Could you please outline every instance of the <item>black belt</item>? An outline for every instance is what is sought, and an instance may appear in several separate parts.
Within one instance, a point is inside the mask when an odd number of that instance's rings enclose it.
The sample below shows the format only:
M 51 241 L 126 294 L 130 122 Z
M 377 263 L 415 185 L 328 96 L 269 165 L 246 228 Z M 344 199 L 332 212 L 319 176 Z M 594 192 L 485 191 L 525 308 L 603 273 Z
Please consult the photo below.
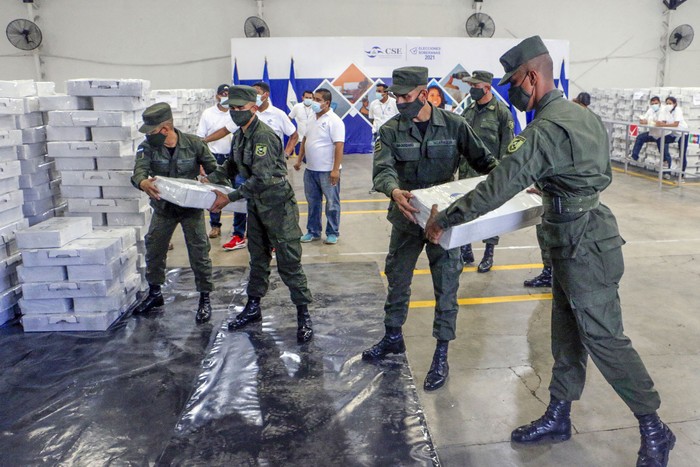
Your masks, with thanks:
M 592 194 L 594 195 L 570 197 L 565 198 L 557 196 L 552 196 L 545 193 L 542 194 L 543 206 L 546 213 L 560 214 L 569 213 L 579 213 L 589 211 L 599 206 L 599 193 Z

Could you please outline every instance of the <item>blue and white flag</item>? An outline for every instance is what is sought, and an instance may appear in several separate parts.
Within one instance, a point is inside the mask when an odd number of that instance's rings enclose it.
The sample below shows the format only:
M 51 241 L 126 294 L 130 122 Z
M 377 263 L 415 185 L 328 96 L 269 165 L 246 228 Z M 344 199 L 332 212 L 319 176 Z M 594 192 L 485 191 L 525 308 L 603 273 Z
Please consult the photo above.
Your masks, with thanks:
M 232 84 L 234 85 L 238 85 L 240 84 L 239 75 L 238 77 L 237 59 L 234 59 L 234 67 L 232 79 Z
M 294 67 L 294 62 L 293 57 L 291 60 L 289 77 L 287 95 L 287 105 L 290 112 L 298 102 L 298 98 L 296 90 L 296 83 Z

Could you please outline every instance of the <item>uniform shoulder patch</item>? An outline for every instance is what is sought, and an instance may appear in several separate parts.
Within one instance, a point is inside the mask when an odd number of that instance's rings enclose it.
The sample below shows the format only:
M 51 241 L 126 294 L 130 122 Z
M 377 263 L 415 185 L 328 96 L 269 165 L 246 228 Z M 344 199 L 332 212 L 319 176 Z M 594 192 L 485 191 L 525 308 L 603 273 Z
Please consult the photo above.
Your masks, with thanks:
M 267 150 L 268 148 L 266 144 L 256 144 L 255 149 L 255 155 L 258 156 L 262 157 L 266 155 L 267 154 Z
M 376 153 L 381 152 L 382 147 L 381 140 L 380 138 L 377 138 L 374 145 L 374 152 Z
M 507 154 L 511 154 L 515 152 L 525 143 L 526 139 L 522 136 L 518 135 L 511 141 L 507 148 Z
M 514 122 L 515 121 L 509 120 L 507 124 L 508 128 L 512 130 L 513 130 L 515 125 L 514 126 Z

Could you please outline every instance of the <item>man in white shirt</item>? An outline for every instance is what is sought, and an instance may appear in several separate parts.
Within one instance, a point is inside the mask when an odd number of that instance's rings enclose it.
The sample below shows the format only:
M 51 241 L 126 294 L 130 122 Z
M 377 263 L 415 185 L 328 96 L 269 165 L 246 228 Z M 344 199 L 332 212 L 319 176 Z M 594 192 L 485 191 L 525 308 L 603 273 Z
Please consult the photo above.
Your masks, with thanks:
M 303 101 L 298 103 L 293 106 L 292 111 L 288 114 L 289 118 L 296 121 L 299 141 L 303 140 L 303 139 L 306 134 L 306 129 L 310 121 L 315 118 L 315 114 L 311 108 L 311 105 L 313 101 L 313 92 L 309 90 L 305 90 L 303 93 Z
M 221 105 L 221 102 L 228 99 L 229 86 L 226 84 L 221 84 L 217 89 L 215 98 L 217 104 L 208 108 L 203 111 L 196 134 L 206 142 L 210 151 L 220 166 L 228 158 L 231 150 L 232 133 L 239 129 L 233 122 L 230 117 L 228 108 Z M 212 239 L 220 237 L 221 231 L 220 213 L 210 213 L 210 225 L 211 229 L 209 235 Z M 241 238 L 245 238 L 245 213 L 242 220 L 234 218 L 234 235 L 237 231 L 241 231 L 241 221 L 242 223 L 242 233 Z M 225 135 L 218 139 L 207 139 L 207 137 L 223 128 L 227 129 Z
M 666 111 L 660 106 L 660 98 L 657 96 L 653 96 L 650 100 L 650 106 L 649 108 L 642 118 L 640 118 L 639 123 L 643 125 L 658 126 L 659 123 L 663 124 L 668 117 Z M 648 132 L 639 133 L 635 141 L 631 156 L 635 161 L 639 159 L 639 153 L 645 143 L 651 142 L 655 142 L 660 152 L 660 139 L 663 133 L 662 128 L 649 128 Z
M 307 233 L 300 238 L 301 242 L 305 243 L 320 239 L 322 230 L 321 218 L 322 198 L 326 198 L 326 244 L 336 244 L 339 236 L 340 208 L 340 173 L 342 161 L 345 136 L 345 127 L 340 117 L 331 111 L 332 94 L 329 90 L 322 88 L 315 91 L 312 106 L 316 117 L 308 125 L 306 135 L 302 141 L 298 160 L 294 166 L 294 170 L 300 170 L 302 161 L 306 161 L 307 167 L 304 173 L 304 182 L 305 194 L 308 204 Z
M 258 99 L 255 104 L 258 105 L 257 117 L 262 121 L 272 128 L 274 132 L 278 135 L 284 144 L 284 134 L 289 138 L 284 150 L 285 155 L 288 159 L 294 153 L 294 149 L 299 139 L 297 129 L 285 113 L 271 104 L 269 99 L 270 95 L 270 88 L 268 84 L 262 81 L 254 84 L 253 86 L 256 90 L 258 94 Z
M 678 106 L 677 99 L 672 96 L 668 96 L 665 101 L 666 105 L 667 118 L 665 122 L 660 122 L 657 126 L 668 128 L 688 129 L 688 125 L 684 118 L 682 108 Z M 682 153 L 683 158 L 682 165 L 682 171 L 685 172 L 687 163 L 686 155 L 688 142 L 688 134 L 670 133 L 664 136 L 664 155 L 663 160 L 667 163 L 669 168 L 671 168 L 672 162 L 669 149 L 670 144 L 678 140 L 682 135 L 683 141 L 679 141 L 679 149 Z
M 376 85 L 376 99 L 371 102 L 369 108 L 369 118 L 372 123 L 372 130 L 374 139 L 378 133 L 381 126 L 392 117 L 398 113 L 395 99 L 389 95 L 387 86 L 381 83 Z

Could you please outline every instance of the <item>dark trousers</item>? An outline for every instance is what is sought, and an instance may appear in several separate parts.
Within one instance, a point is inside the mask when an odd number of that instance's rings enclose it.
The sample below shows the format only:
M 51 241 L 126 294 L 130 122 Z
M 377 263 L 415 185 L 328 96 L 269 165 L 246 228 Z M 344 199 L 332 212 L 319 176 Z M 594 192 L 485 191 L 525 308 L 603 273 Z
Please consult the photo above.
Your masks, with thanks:
M 651 142 L 655 142 L 660 151 L 660 139 L 653 137 L 647 132 L 643 132 L 638 135 L 635 141 L 631 157 L 635 160 L 639 160 L 639 154 L 642 148 L 646 143 Z
M 621 246 L 601 252 L 595 241 L 579 245 L 575 258 L 552 258 L 553 282 L 552 288 L 553 296 L 551 330 L 551 340 L 554 363 L 549 389 L 552 396 L 560 400 L 574 401 L 580 398 L 585 383 L 587 359 L 589 355 L 605 378 L 634 414 L 640 415 L 654 413 L 660 405 L 660 399 L 652 380 L 630 340 L 623 332 L 620 301 L 617 291 L 624 269 Z

